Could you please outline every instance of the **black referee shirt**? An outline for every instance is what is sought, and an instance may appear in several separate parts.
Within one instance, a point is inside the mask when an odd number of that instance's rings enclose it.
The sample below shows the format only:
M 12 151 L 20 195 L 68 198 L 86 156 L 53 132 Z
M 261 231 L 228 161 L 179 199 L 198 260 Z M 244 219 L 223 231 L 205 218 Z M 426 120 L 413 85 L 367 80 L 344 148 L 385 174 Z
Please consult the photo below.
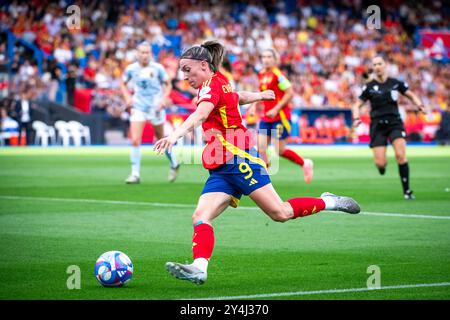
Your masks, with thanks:
M 373 119 L 375 118 L 392 117 L 400 117 L 397 101 L 398 99 L 398 93 L 404 94 L 408 89 L 408 84 L 397 79 L 388 77 L 386 81 L 382 83 L 375 80 L 372 80 L 363 87 L 362 92 L 359 98 L 363 101 L 369 100 L 371 105 L 370 117 Z

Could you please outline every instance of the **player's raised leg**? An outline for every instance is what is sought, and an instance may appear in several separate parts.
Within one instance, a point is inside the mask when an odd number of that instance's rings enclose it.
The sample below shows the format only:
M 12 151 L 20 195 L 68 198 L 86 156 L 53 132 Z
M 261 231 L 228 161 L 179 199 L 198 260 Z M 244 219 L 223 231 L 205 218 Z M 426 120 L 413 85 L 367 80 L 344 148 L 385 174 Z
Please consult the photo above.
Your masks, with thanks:
M 303 158 L 293 150 L 286 148 L 287 143 L 286 139 L 277 139 L 273 138 L 273 144 L 278 155 L 287 159 L 297 164 L 303 168 L 304 175 L 304 179 L 306 183 L 310 183 L 313 177 L 313 161 L 310 159 Z
M 360 207 L 356 201 L 349 197 L 338 196 L 330 193 L 323 193 L 320 198 L 302 197 L 289 199 L 285 202 L 281 199 L 271 184 L 267 184 L 251 193 L 249 196 L 272 220 L 279 222 L 284 222 L 289 220 L 314 214 L 324 210 L 340 211 L 355 214 L 360 213 Z
M 399 173 L 402 185 L 405 200 L 411 200 L 416 199 L 409 185 L 409 166 L 408 161 L 406 157 L 406 143 L 405 139 L 401 138 L 396 138 L 392 143 L 394 149 L 396 160 L 398 164 L 399 169 Z
M 380 174 L 384 176 L 386 168 L 387 164 L 386 151 L 386 146 L 377 146 L 372 148 L 374 159 L 375 164 Z
M 165 154 L 169 160 L 170 164 L 168 179 L 170 182 L 174 182 L 178 176 L 179 169 L 180 165 L 177 160 L 175 154 L 166 150 Z M 156 138 L 158 140 L 164 137 L 164 122 L 163 123 L 155 125 L 153 125 L 154 130 Z M 164 120 L 165 120 L 165 114 L 164 116 Z
M 140 183 L 140 175 L 141 153 L 141 149 L 142 135 L 145 124 L 145 121 L 140 120 L 134 121 L 134 119 L 131 119 L 130 124 L 131 141 L 132 145 L 130 154 L 131 168 L 131 173 L 126 180 L 126 184 L 135 184 Z
M 209 192 L 202 195 L 199 199 L 197 207 L 192 217 L 193 221 L 194 232 L 192 240 L 192 249 L 194 261 L 190 264 L 184 264 L 173 262 L 166 262 L 166 268 L 169 273 L 178 279 L 185 280 L 198 284 L 203 284 L 207 278 L 207 268 L 214 246 L 214 233 L 212 225 L 212 221 L 226 209 L 230 203 L 231 195 L 221 192 Z

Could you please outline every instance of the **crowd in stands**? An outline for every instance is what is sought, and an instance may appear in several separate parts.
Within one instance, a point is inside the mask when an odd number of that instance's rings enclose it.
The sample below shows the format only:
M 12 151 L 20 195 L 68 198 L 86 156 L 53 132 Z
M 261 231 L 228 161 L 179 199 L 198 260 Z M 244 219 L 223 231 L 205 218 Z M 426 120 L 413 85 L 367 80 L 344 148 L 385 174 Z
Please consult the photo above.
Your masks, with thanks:
M 40 76 L 36 61 L 30 53 L 17 48 L 11 68 L 14 75 L 13 89 L 19 91 L 22 86 L 32 87 L 35 96 L 55 100 L 58 89 L 64 84 L 66 104 L 74 105 L 74 90 L 78 88 L 117 90 L 119 79 L 125 67 L 134 60 L 136 45 L 143 40 L 147 40 L 158 49 L 156 59 L 166 67 L 174 85 L 173 98 L 176 103 L 188 105 L 195 93 L 181 78 L 176 54 L 165 35 L 181 36 L 182 49 L 202 42 L 208 38 L 216 38 L 225 45 L 236 89 L 255 90 L 258 86 L 257 72 L 261 69 L 259 53 L 263 48 L 274 47 L 280 54 L 280 65 L 294 85 L 293 108 L 319 108 L 328 107 L 349 109 L 357 97 L 363 82 L 363 75 L 369 71 L 371 57 L 378 52 L 384 53 L 390 61 L 390 74 L 407 82 L 412 90 L 418 94 L 425 104 L 436 110 L 445 110 L 449 104 L 450 81 L 450 65 L 431 58 L 429 50 L 416 43 L 414 37 L 418 28 L 449 29 L 448 9 L 442 1 L 417 2 L 413 1 L 382 1 L 382 19 L 381 29 L 366 28 L 367 8 L 359 0 L 325 1 L 320 2 L 303 0 L 269 1 L 254 0 L 234 2 L 209 0 L 135 1 L 129 0 L 115 1 L 113 6 L 99 0 L 77 1 L 81 11 L 81 28 L 68 28 L 66 8 L 74 1 L 15 1 L 2 6 L 0 12 L 0 28 L 11 30 L 15 36 L 35 45 L 44 52 L 44 60 Z M 106 110 L 109 116 L 122 118 L 120 95 L 109 99 L 113 102 L 107 106 L 105 100 L 94 98 L 91 110 Z M 399 101 L 408 108 L 412 107 L 406 98 Z M 6 48 L 3 42 L 0 46 L 0 58 L 5 52 Z

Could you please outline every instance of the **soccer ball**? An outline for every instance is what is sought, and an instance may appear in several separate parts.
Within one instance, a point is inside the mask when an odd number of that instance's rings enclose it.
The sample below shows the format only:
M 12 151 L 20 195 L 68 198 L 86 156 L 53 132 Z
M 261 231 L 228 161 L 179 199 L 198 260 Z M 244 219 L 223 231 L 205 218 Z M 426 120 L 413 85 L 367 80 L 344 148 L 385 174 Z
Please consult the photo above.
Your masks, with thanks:
M 95 275 L 98 281 L 104 286 L 109 287 L 120 286 L 124 285 L 130 281 L 132 277 L 133 271 L 133 266 L 130 258 L 125 254 L 119 251 L 109 251 L 102 254 L 97 260 L 95 266 Z

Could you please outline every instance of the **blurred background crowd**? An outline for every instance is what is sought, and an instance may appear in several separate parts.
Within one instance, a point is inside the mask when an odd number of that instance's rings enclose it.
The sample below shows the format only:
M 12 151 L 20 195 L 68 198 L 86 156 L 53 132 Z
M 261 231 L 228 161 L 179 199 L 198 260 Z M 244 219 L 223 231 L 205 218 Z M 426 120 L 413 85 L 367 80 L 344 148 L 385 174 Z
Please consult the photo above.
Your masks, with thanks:
M 101 112 L 108 121 L 126 121 L 127 116 L 123 109 L 123 102 L 118 90 L 119 80 L 125 67 L 134 60 L 136 45 L 144 39 L 153 45 L 154 58 L 166 67 L 173 84 L 172 98 L 175 110 L 192 110 L 191 101 L 195 93 L 180 77 L 177 58 L 183 49 L 213 37 L 219 40 L 227 47 L 226 66 L 232 76 L 236 90 L 254 90 L 258 88 L 259 54 L 263 48 L 273 47 L 279 52 L 281 68 L 292 82 L 295 93 L 292 105 L 293 109 L 334 109 L 349 110 L 357 97 L 365 78 L 370 71 L 370 59 L 376 53 L 384 53 L 389 60 L 389 71 L 391 75 L 407 82 L 412 90 L 433 110 L 444 113 L 450 105 L 450 68 L 447 38 L 435 40 L 432 45 L 427 45 L 421 30 L 439 30 L 449 38 L 449 5 L 442 1 L 364 1 L 360 0 L 322 1 L 293 0 L 269 1 L 250 0 L 237 2 L 212 0 L 133 1 L 127 0 L 108 2 L 98 0 L 80 1 L 12 1 L 0 7 L 0 28 L 2 32 L 0 47 L 0 88 L 3 108 L 12 108 L 13 101 L 25 93 L 32 99 L 44 99 L 72 106 L 84 112 Z M 366 9 L 376 3 L 381 9 L 381 29 L 369 29 L 366 24 L 369 14 Z M 80 8 L 81 28 L 66 25 L 69 15 L 66 10 L 73 3 Z M 407 110 L 413 107 L 406 98 L 399 101 Z M 8 36 L 16 39 L 14 47 L 8 48 Z

